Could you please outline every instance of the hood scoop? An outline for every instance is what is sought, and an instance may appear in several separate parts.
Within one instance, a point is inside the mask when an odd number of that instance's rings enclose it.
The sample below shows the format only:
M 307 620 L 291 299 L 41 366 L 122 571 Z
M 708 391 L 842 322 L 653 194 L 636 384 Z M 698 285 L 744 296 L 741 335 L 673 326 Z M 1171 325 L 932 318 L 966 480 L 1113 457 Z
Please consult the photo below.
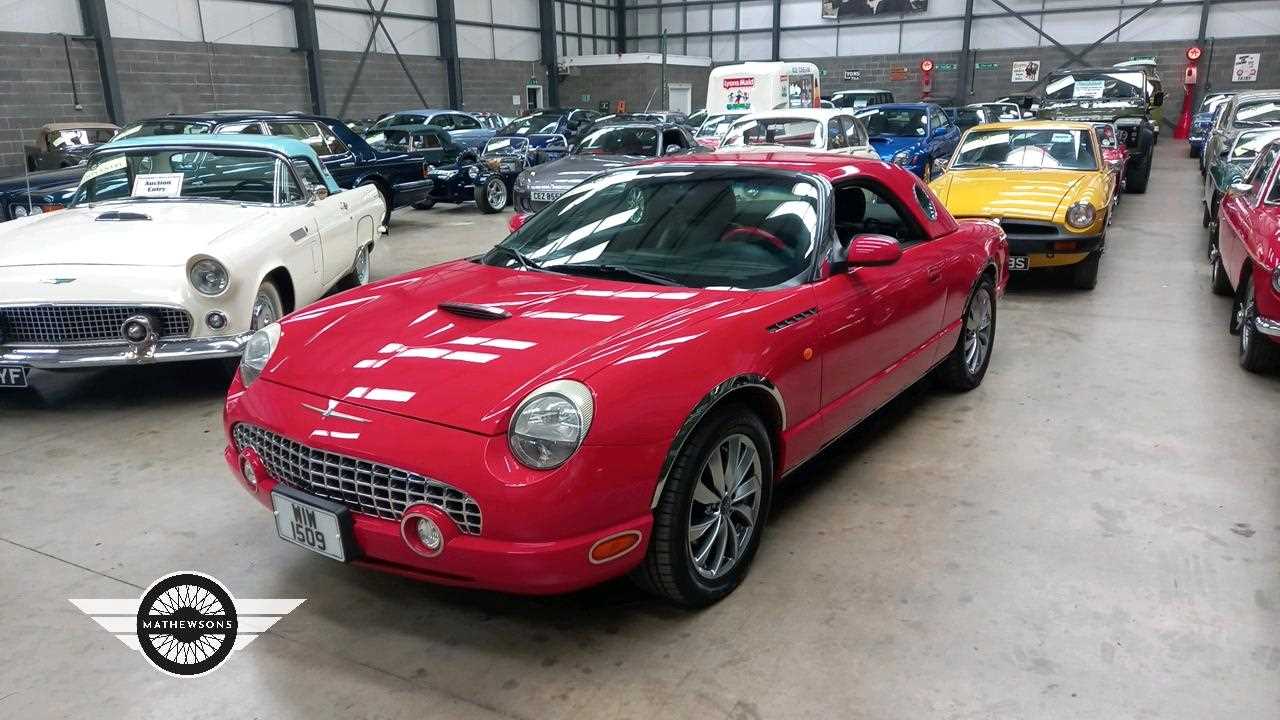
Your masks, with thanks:
M 445 302 L 438 305 L 439 309 L 466 317 L 491 320 L 501 320 L 511 318 L 511 313 L 500 307 L 478 304 L 467 303 Z
M 141 213 L 126 211 L 108 211 L 98 215 L 95 219 L 97 221 L 150 221 L 152 218 L 148 215 Z

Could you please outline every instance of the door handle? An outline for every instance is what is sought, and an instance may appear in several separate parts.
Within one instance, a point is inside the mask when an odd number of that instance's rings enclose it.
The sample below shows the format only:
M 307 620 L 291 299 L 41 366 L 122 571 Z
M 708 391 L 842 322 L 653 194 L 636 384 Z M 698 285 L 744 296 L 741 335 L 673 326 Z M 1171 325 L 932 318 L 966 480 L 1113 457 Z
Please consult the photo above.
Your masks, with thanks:
M 941 279 L 943 268 L 943 263 L 937 263 L 937 264 L 930 266 L 927 270 L 928 279 L 930 283 L 936 282 Z
M 348 204 L 344 201 L 340 201 L 339 203 L 339 207 L 344 211 L 349 209 L 349 208 Z

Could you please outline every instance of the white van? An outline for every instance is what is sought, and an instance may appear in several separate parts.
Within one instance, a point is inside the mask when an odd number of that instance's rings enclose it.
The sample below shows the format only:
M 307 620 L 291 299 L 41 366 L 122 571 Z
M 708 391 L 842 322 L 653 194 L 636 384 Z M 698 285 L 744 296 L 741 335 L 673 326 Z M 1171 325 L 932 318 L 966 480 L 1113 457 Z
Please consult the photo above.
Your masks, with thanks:
M 820 72 L 815 64 L 804 62 L 748 62 L 740 64 L 715 67 L 710 73 L 706 106 L 707 118 L 696 134 L 697 142 L 712 149 L 717 147 L 734 120 L 747 113 L 780 109 L 821 108 Z

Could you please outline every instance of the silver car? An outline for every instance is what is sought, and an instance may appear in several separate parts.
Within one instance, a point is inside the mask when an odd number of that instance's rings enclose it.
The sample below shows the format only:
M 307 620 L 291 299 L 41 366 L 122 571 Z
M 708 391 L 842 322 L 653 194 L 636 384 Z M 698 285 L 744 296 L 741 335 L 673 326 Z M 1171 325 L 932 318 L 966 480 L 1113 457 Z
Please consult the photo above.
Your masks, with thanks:
M 566 192 L 596 174 L 658 156 L 702 151 L 687 128 L 673 123 L 628 121 L 598 123 L 589 129 L 564 158 L 532 167 L 522 172 L 514 183 L 515 207 L 518 212 L 536 213 Z

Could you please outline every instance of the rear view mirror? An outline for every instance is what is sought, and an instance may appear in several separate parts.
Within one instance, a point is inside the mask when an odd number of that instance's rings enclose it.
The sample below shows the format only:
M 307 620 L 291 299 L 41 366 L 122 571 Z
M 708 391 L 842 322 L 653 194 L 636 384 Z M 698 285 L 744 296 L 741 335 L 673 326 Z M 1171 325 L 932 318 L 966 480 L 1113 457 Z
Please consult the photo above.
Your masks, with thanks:
M 846 263 L 849 268 L 891 265 L 901 259 L 902 253 L 900 245 L 896 239 L 888 236 L 876 234 L 862 234 L 854 237 L 850 242 L 846 257 Z

